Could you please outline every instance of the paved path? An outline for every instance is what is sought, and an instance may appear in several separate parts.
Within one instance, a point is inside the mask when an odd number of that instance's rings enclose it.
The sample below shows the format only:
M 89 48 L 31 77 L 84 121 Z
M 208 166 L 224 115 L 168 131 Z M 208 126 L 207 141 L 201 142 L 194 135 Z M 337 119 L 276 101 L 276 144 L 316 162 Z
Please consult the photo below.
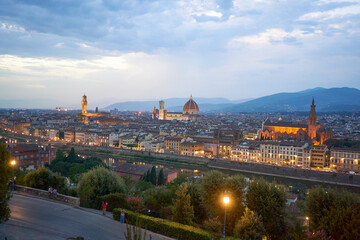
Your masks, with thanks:
M 49 240 L 64 240 L 70 237 L 82 236 L 86 239 L 96 240 L 125 239 L 124 234 L 126 230 L 126 225 L 118 222 L 112 219 L 110 214 L 103 216 L 100 211 L 81 208 L 75 208 L 68 205 L 23 195 L 15 194 L 10 201 L 11 217 L 9 221 L 0 224 L 0 240 L 5 239 L 5 235 L 8 240 Z M 156 240 L 165 239 L 171 239 L 154 233 L 151 233 L 152 239 Z

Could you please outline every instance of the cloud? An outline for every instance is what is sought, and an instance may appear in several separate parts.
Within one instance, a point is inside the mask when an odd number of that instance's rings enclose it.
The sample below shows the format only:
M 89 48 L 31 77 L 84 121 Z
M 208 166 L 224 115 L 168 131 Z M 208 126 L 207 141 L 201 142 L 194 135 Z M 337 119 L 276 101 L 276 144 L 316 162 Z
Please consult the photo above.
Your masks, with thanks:
M 321 0 L 317 3 L 320 5 L 323 5 L 335 3 L 360 3 L 360 0 Z
M 229 45 L 234 47 L 238 46 L 242 44 L 259 45 L 266 45 L 274 43 L 283 43 L 287 41 L 298 40 L 314 36 L 322 33 L 322 32 L 318 30 L 314 32 L 310 32 L 298 29 L 296 29 L 290 32 L 284 31 L 286 30 L 280 29 L 275 28 L 273 29 L 268 29 L 264 32 L 254 35 L 238 37 L 234 38 L 230 40 Z
M 26 30 L 22 27 L 18 26 L 14 24 L 10 24 L 5 22 L 0 22 L 0 30 L 3 31 L 17 32 L 21 32 L 24 33 L 25 31 Z
M 46 88 L 46 86 L 45 85 L 37 84 L 25 84 L 24 87 L 29 88 Z
M 87 75 L 98 71 L 109 70 L 124 70 L 130 67 L 126 59 L 131 58 L 132 54 L 127 54 L 120 56 L 103 56 L 93 59 L 81 60 L 66 58 L 43 58 L 23 57 L 11 55 L 0 55 L 0 74 L 3 73 L 22 75 L 26 80 L 27 76 L 32 76 L 31 81 L 35 75 L 42 78 L 65 77 L 80 80 Z M 138 53 L 140 56 L 142 53 Z
M 312 12 L 302 15 L 299 19 L 299 20 L 304 21 L 318 20 L 319 21 L 325 21 L 333 19 L 349 17 L 360 14 L 360 5 L 351 5 L 353 6 L 349 6 L 326 11 L 322 11 Z
M 64 43 L 62 42 L 58 43 L 54 46 L 57 48 L 59 48 L 63 47 Z
M 209 11 L 199 12 L 194 15 L 199 16 L 204 16 L 213 17 L 220 18 L 224 15 L 220 12 L 214 11 L 215 10 L 211 10 Z

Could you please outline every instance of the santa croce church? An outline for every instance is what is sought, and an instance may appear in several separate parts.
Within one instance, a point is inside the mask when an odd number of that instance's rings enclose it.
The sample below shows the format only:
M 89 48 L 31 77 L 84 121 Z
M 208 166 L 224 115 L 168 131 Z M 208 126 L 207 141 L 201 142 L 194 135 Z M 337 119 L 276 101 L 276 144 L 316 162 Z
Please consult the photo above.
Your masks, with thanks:
M 275 140 L 292 139 L 300 141 L 304 141 L 307 140 L 312 142 L 315 144 L 323 144 L 326 140 L 330 138 L 330 132 L 328 131 L 322 126 L 316 122 L 315 102 L 313 98 L 308 120 L 308 125 L 288 122 L 271 122 L 268 118 L 264 121 L 262 125 L 262 129 L 258 131 L 258 138 L 262 140 Z

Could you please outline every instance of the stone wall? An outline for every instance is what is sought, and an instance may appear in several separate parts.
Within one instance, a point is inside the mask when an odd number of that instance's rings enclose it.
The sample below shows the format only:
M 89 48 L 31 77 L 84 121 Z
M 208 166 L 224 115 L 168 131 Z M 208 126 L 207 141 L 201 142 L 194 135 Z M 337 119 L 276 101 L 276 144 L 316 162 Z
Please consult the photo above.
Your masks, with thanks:
M 237 171 L 252 172 L 267 175 L 272 175 L 296 179 L 296 178 L 301 179 L 308 181 L 330 183 L 334 184 L 360 187 L 360 175 L 352 175 L 343 173 L 339 173 L 320 171 L 306 169 L 285 167 L 265 165 L 259 164 L 254 164 L 242 162 L 213 160 L 207 165 L 211 168 L 220 169 L 225 169 Z
M 18 185 L 16 187 L 16 191 L 20 192 L 18 193 L 23 193 L 31 195 L 40 197 L 45 199 L 49 199 L 48 192 L 44 190 L 27 187 Z M 56 198 L 52 197 L 52 199 L 57 201 L 65 203 L 76 207 L 80 206 L 80 199 L 78 198 L 65 195 L 61 194 L 57 194 Z

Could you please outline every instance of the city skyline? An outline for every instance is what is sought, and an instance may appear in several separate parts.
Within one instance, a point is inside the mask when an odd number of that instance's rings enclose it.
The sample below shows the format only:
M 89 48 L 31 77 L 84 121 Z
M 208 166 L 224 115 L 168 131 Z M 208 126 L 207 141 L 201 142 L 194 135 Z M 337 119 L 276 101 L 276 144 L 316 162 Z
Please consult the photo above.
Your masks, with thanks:
M 1 100 L 25 100 L 37 107 L 38 102 L 53 100 L 55 106 L 78 105 L 78 96 L 85 93 L 91 97 L 93 103 L 105 102 L 109 104 L 117 101 L 152 100 L 193 95 L 197 97 L 224 97 L 234 100 L 260 97 L 281 92 L 293 92 L 318 87 L 347 87 L 360 88 L 358 67 L 360 63 L 358 42 L 360 42 L 360 0 L 325 0 L 302 2 L 266 0 L 248 1 L 205 1 L 177 2 L 156 1 L 140 2 L 134 1 L 120 3 L 109 1 L 88 1 L 81 3 L 64 2 L 60 4 L 50 2 L 34 1 L 30 3 L 19 1 L 1 1 L 0 6 L 0 88 Z

